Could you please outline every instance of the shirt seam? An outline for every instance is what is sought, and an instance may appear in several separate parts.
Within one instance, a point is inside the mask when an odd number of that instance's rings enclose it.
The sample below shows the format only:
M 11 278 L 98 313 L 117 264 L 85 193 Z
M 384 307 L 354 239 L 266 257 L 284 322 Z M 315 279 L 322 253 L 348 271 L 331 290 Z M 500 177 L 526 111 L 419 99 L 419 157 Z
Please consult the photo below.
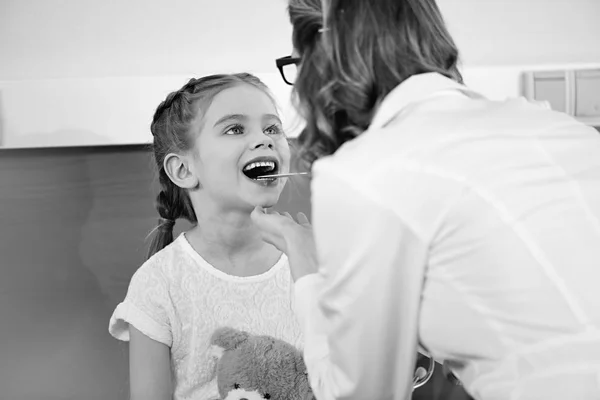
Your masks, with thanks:
M 287 257 L 283 252 L 280 256 L 277 261 L 273 264 L 269 270 L 260 274 L 251 276 L 239 276 L 231 275 L 219 270 L 206 261 L 202 256 L 195 251 L 185 236 L 185 231 L 177 238 L 183 251 L 192 259 L 195 265 L 199 267 L 205 272 L 224 282 L 240 284 L 250 284 L 264 282 L 274 277 L 285 265 L 287 261 Z
M 581 187 L 572 177 L 551 155 L 548 151 L 544 149 L 539 140 L 539 136 L 536 136 L 533 140 L 538 151 L 543 154 L 550 164 L 562 172 L 563 177 L 567 180 L 585 213 L 591 220 L 595 222 L 594 226 L 596 231 L 600 233 L 600 220 L 591 213 L 588 202 L 584 198 L 581 192 Z M 564 280 L 560 278 L 554 268 L 551 270 L 544 268 L 544 271 L 550 280 L 554 282 L 560 292 L 566 297 L 566 301 L 580 323 L 590 330 L 595 329 L 588 314 L 584 310 L 573 294 L 564 284 Z M 548 264 L 547 268 L 553 267 Z M 555 279 L 559 281 L 555 283 Z

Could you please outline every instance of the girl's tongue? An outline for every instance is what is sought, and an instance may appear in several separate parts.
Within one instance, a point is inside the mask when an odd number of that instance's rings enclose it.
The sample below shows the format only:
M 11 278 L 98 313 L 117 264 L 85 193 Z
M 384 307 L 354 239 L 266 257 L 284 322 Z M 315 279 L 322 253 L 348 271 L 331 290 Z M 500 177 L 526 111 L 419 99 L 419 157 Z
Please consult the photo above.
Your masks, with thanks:
M 272 174 L 277 172 L 277 164 L 273 161 L 261 161 L 257 162 L 252 162 L 248 164 L 243 168 L 242 172 L 250 179 L 255 180 L 263 175 Z

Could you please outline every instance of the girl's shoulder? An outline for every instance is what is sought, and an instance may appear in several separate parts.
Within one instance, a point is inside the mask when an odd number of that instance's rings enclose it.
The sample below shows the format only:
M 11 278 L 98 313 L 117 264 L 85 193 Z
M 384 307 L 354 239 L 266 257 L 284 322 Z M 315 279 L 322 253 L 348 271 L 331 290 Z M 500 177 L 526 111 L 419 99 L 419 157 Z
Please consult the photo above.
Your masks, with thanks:
M 262 274 L 244 277 L 226 274 L 210 264 L 192 248 L 184 234 L 181 234 L 170 244 L 152 256 L 142 264 L 135 273 L 133 279 L 144 280 L 161 281 L 171 287 L 177 283 L 197 281 L 203 285 L 232 286 L 263 285 L 272 280 L 278 281 L 289 277 L 289 263 L 286 255 L 282 254 L 275 264 L 268 270 Z
M 185 240 L 181 234 L 171 243 L 147 259 L 138 269 L 134 275 L 156 276 L 155 277 L 161 276 L 165 279 L 172 278 L 176 274 L 180 274 L 186 271 L 195 262 L 188 255 L 186 250 L 181 240 Z

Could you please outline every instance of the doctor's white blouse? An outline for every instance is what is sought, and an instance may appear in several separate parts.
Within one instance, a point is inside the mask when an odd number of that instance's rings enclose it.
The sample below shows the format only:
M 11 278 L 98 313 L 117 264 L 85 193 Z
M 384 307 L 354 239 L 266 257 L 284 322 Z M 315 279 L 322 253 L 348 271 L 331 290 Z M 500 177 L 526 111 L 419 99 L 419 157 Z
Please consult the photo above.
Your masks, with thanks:
M 443 76 L 432 72 L 411 77 L 392 91 L 384 100 L 368 130 L 313 166 L 312 199 L 313 225 L 320 267 L 318 273 L 300 278 L 295 284 L 295 305 L 305 336 L 305 357 L 313 390 L 319 400 L 409 399 L 417 347 L 422 346 L 439 361 L 448 361 L 468 392 L 478 400 L 557 400 L 600 399 L 600 133 L 567 116 L 521 98 L 494 102 Z

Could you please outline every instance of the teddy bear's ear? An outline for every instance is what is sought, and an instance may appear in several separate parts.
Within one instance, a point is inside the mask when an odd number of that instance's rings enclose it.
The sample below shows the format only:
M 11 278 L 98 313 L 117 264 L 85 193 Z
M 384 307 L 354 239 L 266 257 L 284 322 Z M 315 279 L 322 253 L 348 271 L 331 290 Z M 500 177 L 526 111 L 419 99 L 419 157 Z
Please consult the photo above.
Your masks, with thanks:
M 223 327 L 216 329 L 212 336 L 211 340 L 211 344 L 219 347 L 225 350 L 231 350 L 237 348 L 241 344 L 246 341 L 249 337 L 249 333 L 229 327 Z
M 213 357 L 220 360 L 223 355 L 224 351 L 224 349 L 223 348 L 216 345 L 211 345 L 208 350 L 208 354 Z

